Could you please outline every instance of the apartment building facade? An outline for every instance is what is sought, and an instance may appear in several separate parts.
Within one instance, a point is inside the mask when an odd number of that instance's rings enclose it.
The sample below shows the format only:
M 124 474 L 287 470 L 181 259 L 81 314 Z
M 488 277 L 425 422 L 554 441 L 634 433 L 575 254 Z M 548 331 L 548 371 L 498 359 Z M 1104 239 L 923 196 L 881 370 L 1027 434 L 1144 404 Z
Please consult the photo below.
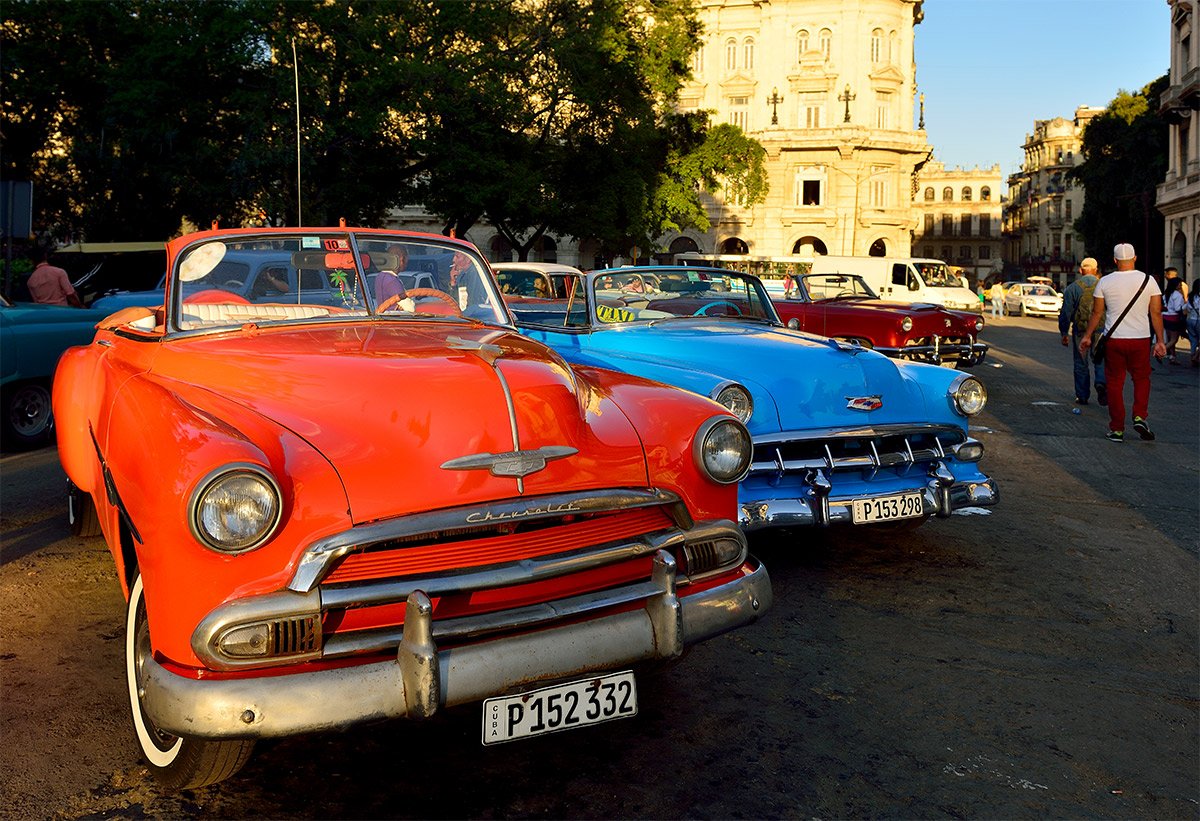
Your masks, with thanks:
M 1156 207 L 1164 218 L 1164 267 L 1174 266 L 1189 284 L 1200 274 L 1200 144 L 1200 31 L 1196 31 L 1197 0 L 1167 0 L 1171 8 L 1171 37 L 1169 84 L 1160 101 L 1160 113 L 1169 125 L 1168 168 L 1165 179 L 1157 186 Z
M 937 258 L 960 268 L 973 287 L 999 277 L 1003 268 L 1003 244 L 1002 227 L 1003 205 L 1002 188 L 1004 181 L 999 164 L 986 169 L 946 168 L 941 162 L 930 161 L 919 172 L 913 206 L 916 214 L 912 254 L 916 256 Z
M 1008 178 L 1008 198 L 1003 213 L 1006 258 L 1017 262 L 1025 273 L 1047 275 L 1063 285 L 1070 281 L 1083 254 L 1082 238 L 1074 231 L 1074 222 L 1081 214 L 1084 201 L 1083 187 L 1069 179 L 1068 172 L 1083 161 L 1081 149 L 1083 131 L 1089 121 L 1105 109 L 1089 106 L 1078 106 L 1072 118 L 1059 117 L 1035 121 L 1033 131 L 1025 136 L 1023 167 Z

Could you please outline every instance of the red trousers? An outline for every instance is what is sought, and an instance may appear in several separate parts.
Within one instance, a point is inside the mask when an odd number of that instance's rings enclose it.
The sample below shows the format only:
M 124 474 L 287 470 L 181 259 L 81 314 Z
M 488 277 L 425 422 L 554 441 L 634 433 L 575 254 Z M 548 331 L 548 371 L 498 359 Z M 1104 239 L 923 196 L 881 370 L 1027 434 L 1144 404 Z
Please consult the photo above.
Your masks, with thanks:
M 1105 370 L 1111 431 L 1124 431 L 1125 425 L 1124 381 L 1127 371 L 1132 379 L 1134 391 L 1133 416 L 1147 418 L 1150 389 L 1150 338 L 1127 339 L 1123 338 L 1109 338 L 1105 353 Z

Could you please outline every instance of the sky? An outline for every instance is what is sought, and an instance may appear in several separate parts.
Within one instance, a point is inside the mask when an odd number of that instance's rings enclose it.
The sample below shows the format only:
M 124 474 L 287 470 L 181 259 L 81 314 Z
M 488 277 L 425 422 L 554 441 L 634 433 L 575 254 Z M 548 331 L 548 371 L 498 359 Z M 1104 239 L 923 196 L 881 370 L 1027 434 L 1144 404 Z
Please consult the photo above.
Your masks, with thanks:
M 918 92 L 924 94 L 927 139 L 934 148 L 934 158 L 948 167 L 987 168 L 999 163 L 1003 177 L 1019 170 L 1024 157 L 1022 146 L 1037 120 L 1072 117 L 1078 105 L 1106 107 L 1120 90 L 1137 91 L 1169 70 L 1170 12 L 1167 0 L 924 0 L 924 20 L 914 28 Z

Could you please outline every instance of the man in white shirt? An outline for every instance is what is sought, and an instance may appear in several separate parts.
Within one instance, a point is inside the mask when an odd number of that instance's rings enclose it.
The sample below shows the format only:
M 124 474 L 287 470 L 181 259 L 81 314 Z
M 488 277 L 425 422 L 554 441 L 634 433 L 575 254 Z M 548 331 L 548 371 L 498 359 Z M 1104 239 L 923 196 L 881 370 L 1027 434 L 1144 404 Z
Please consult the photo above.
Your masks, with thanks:
M 1161 289 L 1155 280 L 1135 268 L 1136 257 L 1133 245 L 1122 243 L 1114 247 L 1114 261 L 1118 270 L 1099 280 L 1093 293 L 1093 313 L 1087 329 L 1079 344 L 1080 352 L 1084 353 L 1091 347 L 1092 337 L 1102 317 L 1108 337 L 1104 362 L 1108 394 L 1110 422 L 1106 438 L 1115 442 L 1124 442 L 1125 411 L 1123 389 L 1126 371 L 1130 374 L 1134 386 L 1133 427 L 1144 441 L 1156 438 L 1147 423 L 1150 388 L 1150 347 L 1151 326 L 1155 333 L 1154 356 L 1165 356 Z

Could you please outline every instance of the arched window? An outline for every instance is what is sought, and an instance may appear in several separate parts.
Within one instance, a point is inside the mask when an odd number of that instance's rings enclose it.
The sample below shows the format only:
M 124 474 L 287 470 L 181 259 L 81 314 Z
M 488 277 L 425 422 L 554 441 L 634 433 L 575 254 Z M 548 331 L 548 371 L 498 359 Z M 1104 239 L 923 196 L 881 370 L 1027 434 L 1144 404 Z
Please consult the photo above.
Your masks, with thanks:
M 970 187 L 963 187 L 962 192 L 962 201 L 967 202 L 972 201 L 972 191 Z
M 873 65 L 879 64 L 883 58 L 883 31 L 880 29 L 875 29 L 871 32 L 870 41 L 870 60 Z
M 984 186 L 981 190 L 980 195 L 981 201 L 990 201 L 991 195 L 990 187 Z
M 924 193 L 924 201 L 934 201 L 936 196 L 933 187 L 926 187 Z
M 699 248 L 696 242 L 689 237 L 681 236 L 672 241 L 669 247 L 670 254 L 674 255 L 689 252 L 698 252 Z
M 870 247 L 868 255 L 874 257 L 882 257 L 887 255 L 885 240 L 881 238 L 874 241 Z
M 824 256 L 828 254 L 827 247 L 823 241 L 816 237 L 810 236 L 805 236 L 795 242 L 791 252 L 794 255 L 807 256 L 815 254 Z
M 694 52 L 692 60 L 693 73 L 699 76 L 704 74 L 704 47 L 701 46 Z
M 819 34 L 819 48 L 822 53 L 824 60 L 829 60 L 831 57 L 831 52 L 832 32 L 828 29 L 822 29 Z
M 953 201 L 953 192 L 951 187 L 945 187 L 943 190 L 942 197 L 943 201 Z
M 494 236 L 489 244 L 489 261 L 494 262 L 506 262 L 513 261 L 513 251 L 512 247 L 506 239 L 501 235 L 498 234 Z
M 734 71 L 736 68 L 737 45 L 735 40 L 731 38 L 726 41 L 726 48 L 725 67 L 727 71 Z
M 887 60 L 890 65 L 899 65 L 900 61 L 898 36 L 896 30 L 889 31 L 888 42 L 888 47 Z
M 743 68 L 748 71 L 752 71 L 754 67 L 754 54 L 755 44 L 753 38 L 748 38 L 744 41 L 743 48 Z
M 542 236 L 537 242 L 534 247 L 534 251 L 538 261 L 547 262 L 557 262 L 557 245 L 555 240 L 546 236 Z
M 743 255 L 748 253 L 748 245 L 741 239 L 737 237 L 729 237 L 721 243 L 719 253 L 724 254 L 738 254 Z
M 806 30 L 800 30 L 797 34 L 797 63 L 801 60 L 803 56 L 809 49 L 809 32 Z

